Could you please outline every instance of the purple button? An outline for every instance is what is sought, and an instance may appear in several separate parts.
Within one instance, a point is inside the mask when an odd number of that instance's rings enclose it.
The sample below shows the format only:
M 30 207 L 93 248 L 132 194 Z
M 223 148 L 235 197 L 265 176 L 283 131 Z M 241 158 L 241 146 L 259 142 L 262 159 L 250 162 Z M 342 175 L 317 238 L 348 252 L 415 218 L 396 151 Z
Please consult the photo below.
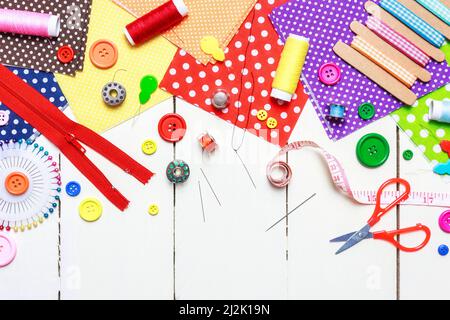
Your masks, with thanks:
M 439 218 L 439 225 L 442 230 L 447 233 L 450 233 L 450 210 L 443 212 Z
M 0 233 L 0 268 L 9 265 L 14 259 L 16 255 L 16 245 L 14 241 L 4 233 Z
M 4 126 L 8 124 L 9 118 L 9 113 L 5 112 L 7 111 L 1 110 L 0 111 L 0 126 Z
M 321 66 L 319 70 L 319 75 L 320 81 L 326 85 L 332 86 L 333 85 L 337 84 L 340 80 L 341 76 L 341 72 L 339 67 L 335 64 L 335 63 L 331 62 L 330 63 L 326 63 Z

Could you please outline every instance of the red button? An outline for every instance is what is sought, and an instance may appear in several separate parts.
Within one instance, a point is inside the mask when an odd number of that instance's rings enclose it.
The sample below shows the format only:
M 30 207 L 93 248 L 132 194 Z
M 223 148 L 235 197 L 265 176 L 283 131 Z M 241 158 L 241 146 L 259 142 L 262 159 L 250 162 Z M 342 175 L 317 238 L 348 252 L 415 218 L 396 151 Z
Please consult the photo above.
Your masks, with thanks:
M 333 85 L 337 84 L 340 80 L 341 76 L 341 72 L 339 67 L 334 63 L 330 62 L 331 63 L 326 63 L 320 67 L 319 71 L 319 75 L 320 81 L 326 85 L 332 86 Z
M 60 62 L 66 64 L 71 62 L 74 58 L 75 53 L 71 47 L 66 45 L 67 46 L 64 46 L 60 47 L 57 53 L 57 57 Z
M 171 113 L 173 114 L 168 114 L 162 117 L 158 125 L 158 130 L 160 135 L 162 139 L 168 142 L 178 142 L 182 140 L 185 134 L 187 126 L 185 121 L 179 114 Z

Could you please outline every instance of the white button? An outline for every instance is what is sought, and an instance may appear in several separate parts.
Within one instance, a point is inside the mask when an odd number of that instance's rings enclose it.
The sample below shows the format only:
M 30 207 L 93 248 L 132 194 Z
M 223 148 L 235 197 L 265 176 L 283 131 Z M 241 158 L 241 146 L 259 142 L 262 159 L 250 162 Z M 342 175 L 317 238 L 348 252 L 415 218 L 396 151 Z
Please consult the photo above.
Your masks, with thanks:
M 1 110 L 0 111 L 0 126 L 6 126 L 8 124 L 9 120 L 9 113 L 7 111 Z

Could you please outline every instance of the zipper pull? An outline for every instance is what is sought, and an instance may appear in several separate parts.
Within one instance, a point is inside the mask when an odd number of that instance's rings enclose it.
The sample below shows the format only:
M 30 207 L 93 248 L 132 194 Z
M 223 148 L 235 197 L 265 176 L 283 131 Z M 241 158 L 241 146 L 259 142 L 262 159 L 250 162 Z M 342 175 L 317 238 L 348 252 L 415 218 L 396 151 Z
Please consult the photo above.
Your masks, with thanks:
M 84 154 L 86 153 L 86 149 L 79 143 L 74 134 L 67 134 L 65 137 L 65 138 L 69 143 L 73 145 L 78 149 Z

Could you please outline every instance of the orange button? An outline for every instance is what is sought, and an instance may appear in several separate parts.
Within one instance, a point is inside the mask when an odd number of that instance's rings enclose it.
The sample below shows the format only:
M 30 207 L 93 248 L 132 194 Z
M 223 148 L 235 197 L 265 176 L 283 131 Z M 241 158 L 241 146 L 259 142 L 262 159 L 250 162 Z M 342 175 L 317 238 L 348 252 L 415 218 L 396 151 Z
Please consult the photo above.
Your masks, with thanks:
M 90 59 L 94 66 L 101 69 L 108 69 L 114 66 L 118 59 L 118 49 L 116 45 L 112 42 L 108 40 L 98 40 L 91 46 L 90 51 Z
M 13 172 L 6 177 L 5 182 L 5 187 L 8 192 L 13 195 L 17 196 L 22 195 L 28 191 L 29 185 L 29 181 L 28 177 L 24 174 L 20 172 Z

